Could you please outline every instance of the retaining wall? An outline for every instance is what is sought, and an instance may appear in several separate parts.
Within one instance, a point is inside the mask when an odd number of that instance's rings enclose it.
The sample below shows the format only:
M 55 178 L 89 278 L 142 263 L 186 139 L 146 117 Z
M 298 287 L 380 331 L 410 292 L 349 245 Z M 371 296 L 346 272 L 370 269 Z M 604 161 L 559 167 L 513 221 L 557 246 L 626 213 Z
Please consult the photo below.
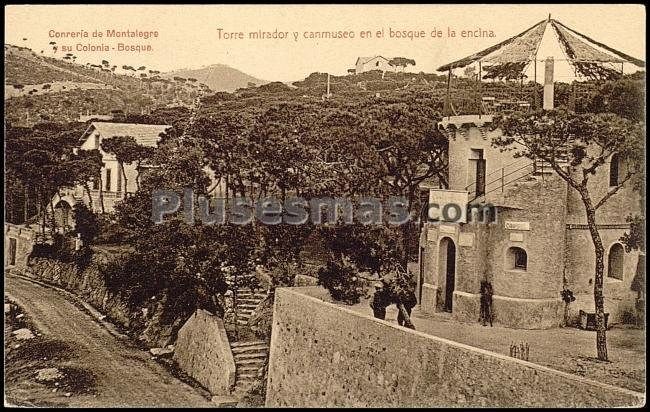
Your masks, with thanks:
M 179 328 L 184 319 L 165 320 L 163 314 L 166 303 L 167 297 L 163 296 L 157 300 L 148 302 L 142 308 L 133 308 L 129 306 L 127 298 L 117 293 L 112 293 L 107 288 L 101 266 L 105 259 L 116 258 L 97 252 L 88 266 L 82 269 L 75 264 L 48 258 L 38 257 L 33 257 L 29 259 L 27 270 L 23 271 L 25 275 L 50 284 L 60 287 L 73 293 L 109 317 L 111 321 L 123 328 L 138 334 L 138 339 L 150 347 L 161 347 L 173 343 L 174 335 L 173 331 Z
M 345 406 L 349 407 L 394 406 L 446 407 L 463 406 L 519 407 L 529 406 L 560 407 L 638 406 L 644 403 L 644 395 L 498 354 L 408 329 L 355 312 L 345 307 L 329 303 L 308 295 L 309 288 L 281 288 L 276 290 L 267 387 L 266 406 Z
M 198 309 L 186 322 L 179 331 L 174 352 L 174 359 L 183 371 L 200 383 L 214 395 L 229 395 L 235 383 L 235 364 L 223 322 L 220 318 L 207 311 Z
M 19 225 L 5 223 L 4 228 L 4 264 L 5 268 L 26 269 L 29 256 L 33 249 L 36 232 L 32 229 Z

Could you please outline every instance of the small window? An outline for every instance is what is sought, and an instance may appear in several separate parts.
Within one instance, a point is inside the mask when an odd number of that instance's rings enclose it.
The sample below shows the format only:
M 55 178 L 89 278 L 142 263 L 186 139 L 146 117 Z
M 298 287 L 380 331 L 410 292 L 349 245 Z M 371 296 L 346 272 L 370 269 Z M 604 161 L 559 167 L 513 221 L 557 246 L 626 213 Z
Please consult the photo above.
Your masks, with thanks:
M 380 63 L 378 60 L 376 63 L 376 66 L 379 66 L 380 64 Z
M 95 149 L 99 150 L 100 148 L 100 138 L 99 134 L 97 134 L 94 136 L 95 140 Z
M 527 270 L 527 254 L 525 250 L 521 248 L 517 247 L 512 247 L 508 249 L 508 265 L 510 270 Z
M 608 269 L 607 276 L 614 279 L 623 280 L 624 264 L 624 251 L 623 246 L 619 243 L 614 243 L 611 247 L 609 251 L 608 258 Z
M 619 185 L 619 166 L 620 160 L 618 154 L 613 154 L 610 161 L 609 185 L 609 186 L 614 187 Z
M 99 188 L 99 183 L 97 178 L 96 178 L 92 180 L 92 190 L 98 190 Z

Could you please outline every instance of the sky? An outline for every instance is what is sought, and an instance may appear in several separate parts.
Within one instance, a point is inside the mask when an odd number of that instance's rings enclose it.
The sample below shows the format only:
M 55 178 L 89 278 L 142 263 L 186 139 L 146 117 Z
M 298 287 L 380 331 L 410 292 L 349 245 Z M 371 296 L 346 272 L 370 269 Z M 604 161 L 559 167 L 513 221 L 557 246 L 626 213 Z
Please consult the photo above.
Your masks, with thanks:
M 5 42 L 31 48 L 37 53 L 52 56 L 51 41 L 72 47 L 78 62 L 98 64 L 105 59 L 116 65 L 145 66 L 149 69 L 164 71 L 185 68 L 196 68 L 213 64 L 226 64 L 260 79 L 271 81 L 292 81 L 302 79 L 313 72 L 326 72 L 336 75 L 345 74 L 359 56 L 407 57 L 416 60 L 416 66 L 406 70 L 433 72 L 440 66 L 486 48 L 521 32 L 550 15 L 565 25 L 627 54 L 645 60 L 645 8 L 641 5 L 554 5 L 547 5 L 220 5 L 109 5 L 21 5 L 5 6 Z M 121 30 L 158 31 L 158 38 L 105 38 L 106 30 Z M 304 39 L 305 32 L 354 31 L 354 39 Z M 249 32 L 263 31 L 272 32 L 288 32 L 285 39 L 248 39 Z M 390 31 L 425 31 L 425 38 L 390 38 Z M 117 51 L 117 43 L 152 47 L 150 52 Z M 87 31 L 89 38 L 54 38 L 51 33 Z M 494 37 L 461 38 L 461 30 L 494 33 Z M 77 45 L 107 45 L 110 51 L 77 51 Z M 219 27 L 225 32 L 243 33 L 244 39 L 219 39 Z M 556 58 L 564 58 L 559 50 L 540 49 L 540 57 L 557 54 Z M 440 30 L 444 37 L 430 37 L 433 30 Z M 371 38 L 361 38 L 361 31 L 370 30 Z M 448 37 L 448 28 L 457 32 L 457 37 Z M 103 38 L 91 37 L 96 30 L 104 34 Z M 384 29 L 384 38 L 376 38 L 376 32 Z M 54 57 L 60 57 L 65 54 L 60 47 Z M 558 70 L 558 77 L 568 76 L 568 72 Z M 636 71 L 635 66 L 627 65 L 626 71 Z M 298 33 L 298 41 L 294 40 L 294 32 Z

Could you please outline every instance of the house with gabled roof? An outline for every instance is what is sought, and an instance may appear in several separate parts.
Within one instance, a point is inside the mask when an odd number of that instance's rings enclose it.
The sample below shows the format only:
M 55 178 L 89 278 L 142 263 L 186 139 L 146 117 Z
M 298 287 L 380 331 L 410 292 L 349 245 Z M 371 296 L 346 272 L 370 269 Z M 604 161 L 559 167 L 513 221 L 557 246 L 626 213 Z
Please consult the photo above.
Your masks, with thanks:
M 105 139 L 117 136 L 132 136 L 141 146 L 156 147 L 163 133 L 172 126 L 129 123 L 101 122 L 92 122 L 80 137 L 78 149 L 89 150 L 97 149 L 102 154 L 103 166 L 100 173 L 100 179 L 89 182 L 90 188 L 90 200 L 81 185 L 61 191 L 61 195 L 55 195 L 52 200 L 55 211 L 55 218 L 59 227 L 73 226 L 71 215 L 71 209 L 77 202 L 81 201 L 87 204 L 92 200 L 91 208 L 97 211 L 101 210 L 102 197 L 105 212 L 111 212 L 116 202 L 122 200 L 129 193 L 134 193 L 137 189 L 136 179 L 138 172 L 135 164 L 125 164 L 122 171 L 121 166 L 114 155 L 107 153 L 101 149 L 101 142 Z M 125 183 L 122 175 L 127 175 Z
M 392 72 L 396 71 L 396 67 L 389 64 L 390 59 L 382 56 L 373 56 L 371 57 L 358 57 L 355 66 L 355 70 L 356 74 L 358 74 L 369 71 L 374 70 L 388 71 Z

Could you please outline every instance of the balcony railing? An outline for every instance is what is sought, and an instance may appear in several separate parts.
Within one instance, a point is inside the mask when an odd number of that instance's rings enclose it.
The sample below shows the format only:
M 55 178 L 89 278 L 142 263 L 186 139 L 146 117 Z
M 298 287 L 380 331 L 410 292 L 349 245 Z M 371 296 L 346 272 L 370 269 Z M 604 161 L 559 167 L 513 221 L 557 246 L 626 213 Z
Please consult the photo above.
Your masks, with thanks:
M 124 198 L 124 192 L 102 191 L 102 196 L 106 199 L 120 199 Z M 100 195 L 100 190 L 90 190 L 90 193 L 92 197 L 99 197 Z

